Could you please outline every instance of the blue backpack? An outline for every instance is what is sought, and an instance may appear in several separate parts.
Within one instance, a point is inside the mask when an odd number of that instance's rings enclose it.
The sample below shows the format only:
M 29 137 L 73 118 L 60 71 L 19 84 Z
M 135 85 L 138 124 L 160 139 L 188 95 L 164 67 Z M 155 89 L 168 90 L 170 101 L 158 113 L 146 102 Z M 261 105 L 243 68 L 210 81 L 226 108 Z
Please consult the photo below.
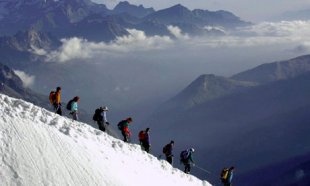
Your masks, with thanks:
M 72 104 L 74 100 L 73 99 L 71 100 L 67 103 L 66 108 L 67 110 L 71 110 L 72 106 Z
M 189 151 L 187 150 L 183 150 L 180 154 L 180 160 L 183 161 L 187 159 L 188 159 L 189 155 Z

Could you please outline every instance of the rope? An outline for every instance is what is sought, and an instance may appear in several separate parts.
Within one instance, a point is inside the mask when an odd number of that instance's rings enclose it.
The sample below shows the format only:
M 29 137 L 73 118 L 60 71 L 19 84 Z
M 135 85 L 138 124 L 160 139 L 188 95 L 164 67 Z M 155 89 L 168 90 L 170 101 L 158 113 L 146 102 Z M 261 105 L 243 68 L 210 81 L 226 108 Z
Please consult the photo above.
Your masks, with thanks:
M 196 165 L 193 167 L 195 167 L 209 174 L 211 174 L 211 172 L 207 170 Z

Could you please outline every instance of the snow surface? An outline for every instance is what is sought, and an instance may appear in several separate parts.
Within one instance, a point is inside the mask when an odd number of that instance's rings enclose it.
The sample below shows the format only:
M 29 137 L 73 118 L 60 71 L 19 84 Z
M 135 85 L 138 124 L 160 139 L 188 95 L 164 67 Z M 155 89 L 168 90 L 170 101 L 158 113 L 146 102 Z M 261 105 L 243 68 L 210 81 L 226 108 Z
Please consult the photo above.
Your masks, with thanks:
M 174 168 L 164 160 L 159 160 L 153 156 L 141 150 L 140 146 L 136 144 L 127 144 L 104 133 L 86 124 L 62 117 L 25 101 L 16 99 L 0 94 L 0 155 L 1 159 L 0 166 L 0 185 L 8 185 L 12 186 L 19 185 L 35 186 L 38 185 L 55 185 L 59 186 L 64 185 L 81 186 L 79 185 L 91 186 L 95 185 L 118 186 L 137 186 L 141 185 L 172 186 L 209 186 L 210 184 L 206 181 L 202 181 L 195 177 L 190 175 L 184 174 L 181 170 Z

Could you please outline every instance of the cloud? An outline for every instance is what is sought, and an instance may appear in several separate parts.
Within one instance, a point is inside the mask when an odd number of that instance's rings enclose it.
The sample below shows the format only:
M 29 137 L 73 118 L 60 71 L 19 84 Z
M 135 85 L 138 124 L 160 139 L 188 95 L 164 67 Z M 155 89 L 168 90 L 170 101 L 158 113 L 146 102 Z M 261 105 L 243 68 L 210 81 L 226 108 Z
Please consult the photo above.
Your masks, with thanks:
M 201 46 L 220 47 L 253 47 L 266 46 L 286 44 L 290 44 L 294 45 L 310 41 L 310 21 L 283 21 L 281 22 L 264 22 L 250 26 L 246 27 L 242 27 L 238 30 L 234 32 L 228 33 L 225 36 L 204 38 L 196 38 L 197 43 Z
M 269 36 L 280 37 L 295 36 L 299 35 L 306 36 L 304 35 L 310 36 L 310 21 L 282 21 L 280 22 L 263 22 L 252 26 L 246 27 L 242 30 L 243 32 L 254 33 L 257 35 L 262 36 Z
M 114 92 L 127 92 L 131 90 L 132 89 L 128 86 L 123 86 L 125 87 L 120 86 L 116 86 L 114 89 Z
M 22 71 L 18 70 L 14 70 L 14 73 L 21 78 L 22 82 L 23 82 L 23 86 L 29 88 L 27 87 L 31 87 L 34 83 L 35 79 L 35 76 L 29 75 Z
M 47 55 L 47 51 L 44 49 L 37 48 L 36 46 L 31 45 L 31 49 L 28 51 L 30 52 L 37 55 L 42 56 L 43 56 Z
M 306 53 L 310 53 L 310 42 L 308 41 L 309 42 L 304 42 L 294 47 L 290 52 L 292 52 L 298 54 Z
M 173 35 L 178 39 L 189 39 L 189 38 L 188 34 L 184 33 L 186 34 L 183 34 L 181 29 L 179 27 L 175 26 L 169 25 L 167 28 L 169 32 Z
M 86 59 L 91 57 L 91 54 L 89 46 L 93 44 L 92 43 L 88 43 L 87 40 L 82 39 L 74 37 L 75 38 L 63 39 L 60 41 L 63 43 L 61 47 L 56 51 L 54 51 L 48 54 L 47 57 L 47 61 L 50 61 L 55 60 L 61 62 L 70 61 L 68 60 L 75 59 Z
M 108 8 L 112 9 L 120 2 L 117 0 L 93 0 L 93 2 L 100 3 L 101 3 L 107 6 Z
M 205 26 L 204 29 L 208 31 L 219 31 L 225 34 L 227 34 L 226 30 L 222 27 L 218 26 Z
M 114 41 L 109 43 L 101 42 L 98 43 L 94 42 L 89 42 L 85 39 L 77 38 L 61 39 L 62 45 L 58 50 L 50 52 L 45 56 L 47 56 L 46 61 L 50 61 L 65 62 L 72 60 L 82 59 L 89 59 L 95 56 L 107 57 L 108 56 L 116 56 L 129 53 L 135 51 L 161 50 L 164 49 L 173 43 L 172 39 L 167 36 L 156 36 L 147 37 L 144 32 L 134 29 L 128 29 L 129 35 L 118 37 Z
M 126 52 L 134 50 L 138 50 L 142 51 L 147 50 L 162 49 L 166 48 L 166 46 L 173 43 L 171 38 L 167 36 L 160 36 L 154 35 L 156 36 L 147 37 L 143 31 L 141 31 L 134 29 L 126 29 L 129 33 L 129 35 L 125 36 L 117 37 L 115 43 L 110 45 L 111 46 L 115 49 L 118 50 L 126 51 Z
M 90 42 L 84 39 L 75 37 L 73 38 L 61 39 L 62 45 L 58 50 L 50 52 L 46 54 L 42 51 L 38 49 L 33 49 L 38 53 L 45 54 L 47 61 L 61 62 L 62 63 L 74 60 L 79 60 L 92 61 L 88 59 L 98 58 L 102 59 L 109 58 L 114 58 L 125 57 L 131 55 L 139 56 L 146 55 L 146 52 L 152 52 L 159 51 L 166 52 L 185 50 L 177 55 L 188 55 L 187 52 L 204 51 L 202 50 L 229 48 L 233 49 L 252 48 L 258 47 L 263 48 L 281 48 L 285 47 L 293 52 L 307 52 L 310 40 L 310 21 L 283 21 L 281 22 L 264 22 L 251 26 L 239 28 L 238 30 L 231 32 L 226 32 L 226 35 L 222 36 L 190 36 L 182 31 L 179 27 L 169 25 L 167 28 L 174 37 L 174 39 L 168 36 L 148 36 L 142 31 L 134 29 L 127 29 L 129 35 L 117 37 L 114 41 L 108 43 L 102 42 Z M 223 29 L 221 28 L 206 27 L 205 29 Z

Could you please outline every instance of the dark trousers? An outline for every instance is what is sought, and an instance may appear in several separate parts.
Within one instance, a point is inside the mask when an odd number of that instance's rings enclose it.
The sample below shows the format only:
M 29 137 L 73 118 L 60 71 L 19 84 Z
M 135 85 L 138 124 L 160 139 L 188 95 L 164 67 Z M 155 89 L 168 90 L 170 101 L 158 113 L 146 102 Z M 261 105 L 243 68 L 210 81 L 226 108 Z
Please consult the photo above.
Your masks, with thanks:
M 182 161 L 185 167 L 184 172 L 188 174 L 189 172 L 190 174 L 191 168 L 190 161 L 188 160 L 184 160 Z
M 123 130 L 122 129 L 122 133 L 124 140 L 124 142 L 129 142 L 129 137 L 127 133 Z
M 143 140 L 140 140 L 139 138 L 139 143 L 140 145 L 142 150 L 145 150 L 143 144 Z
M 102 121 L 97 121 L 97 122 L 99 129 L 100 130 L 104 132 L 105 132 L 106 128 L 105 130 L 104 122 Z
M 186 173 L 190 173 L 191 169 L 190 163 L 186 163 L 188 164 L 185 164 L 185 168 L 184 172 Z
M 77 122 L 78 118 L 78 115 L 77 111 L 73 111 L 75 112 L 72 112 L 72 116 L 73 120 L 76 120 Z
M 60 106 L 60 104 L 56 104 L 55 102 L 54 107 L 54 109 L 56 113 L 62 116 L 61 104 Z
M 173 156 L 172 155 L 168 156 L 166 154 L 166 159 L 172 166 L 173 164 Z
M 222 182 L 224 186 L 232 186 L 232 184 L 228 182 L 230 181 L 228 180 L 224 180 L 226 179 L 221 178 L 221 182 Z
M 143 141 L 142 144 L 143 147 L 145 151 L 149 153 L 150 149 L 150 144 L 147 142 Z

